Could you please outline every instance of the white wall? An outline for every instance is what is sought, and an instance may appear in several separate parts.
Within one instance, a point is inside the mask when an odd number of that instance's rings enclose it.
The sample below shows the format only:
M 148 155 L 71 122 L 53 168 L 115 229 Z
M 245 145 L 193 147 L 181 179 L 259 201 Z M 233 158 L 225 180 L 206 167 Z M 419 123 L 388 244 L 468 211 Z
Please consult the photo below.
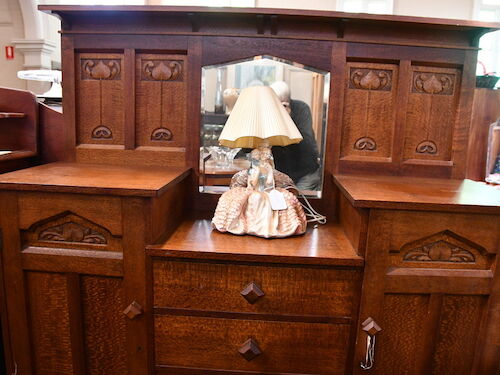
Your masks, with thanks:
M 24 38 L 24 25 L 21 10 L 17 0 L 0 0 L 0 86 L 24 89 L 27 87 L 26 81 L 17 78 L 17 71 L 23 69 L 24 55 L 15 50 L 15 58 L 12 60 L 6 60 L 5 55 L 5 46 L 11 45 L 12 40 Z
M 464 19 L 472 19 L 473 15 L 474 0 L 394 0 L 394 14 L 401 15 L 419 16 L 441 18 Z
M 337 0 L 255 0 L 256 7 L 267 8 L 278 8 L 299 9 L 322 10 L 335 10 L 337 5 Z
M 466 19 L 472 19 L 473 13 L 474 0 L 393 0 L 394 14 L 399 15 L 404 15 L 443 18 Z M 275 8 L 305 9 L 326 10 L 337 10 L 337 5 L 340 5 L 340 0 L 256 0 L 256 7 Z
M 56 44 L 55 50 L 52 54 L 51 58 L 53 62 L 60 64 L 61 60 L 61 40 L 59 31 L 61 28 L 61 21 L 57 18 L 53 16 L 46 14 L 42 14 L 42 18 L 44 25 L 44 38 Z

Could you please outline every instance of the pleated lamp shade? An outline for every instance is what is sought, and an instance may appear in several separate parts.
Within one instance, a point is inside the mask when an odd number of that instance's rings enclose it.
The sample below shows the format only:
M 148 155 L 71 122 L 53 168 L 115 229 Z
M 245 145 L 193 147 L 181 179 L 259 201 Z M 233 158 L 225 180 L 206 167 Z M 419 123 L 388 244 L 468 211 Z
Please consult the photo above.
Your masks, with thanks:
M 291 144 L 298 143 L 303 139 L 298 129 L 276 94 L 270 87 L 264 86 L 254 86 L 243 89 L 223 129 L 219 138 L 219 142 L 221 145 L 233 148 L 256 148 L 264 142 L 269 144 L 269 146 L 286 146 Z

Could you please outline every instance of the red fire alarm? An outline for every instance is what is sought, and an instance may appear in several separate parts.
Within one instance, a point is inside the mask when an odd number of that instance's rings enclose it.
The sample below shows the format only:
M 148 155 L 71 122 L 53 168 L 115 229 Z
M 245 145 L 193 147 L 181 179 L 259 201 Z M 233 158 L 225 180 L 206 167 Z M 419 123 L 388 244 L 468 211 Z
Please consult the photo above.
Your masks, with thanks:
M 5 51 L 6 59 L 9 60 L 15 59 L 14 58 L 14 46 L 5 46 Z

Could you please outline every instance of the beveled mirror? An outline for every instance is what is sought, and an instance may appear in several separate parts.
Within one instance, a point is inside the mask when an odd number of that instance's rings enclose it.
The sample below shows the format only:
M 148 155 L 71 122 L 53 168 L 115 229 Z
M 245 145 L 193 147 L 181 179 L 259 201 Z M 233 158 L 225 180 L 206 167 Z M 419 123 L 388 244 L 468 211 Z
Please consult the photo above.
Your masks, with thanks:
M 275 57 L 262 55 L 247 59 L 218 65 L 202 67 L 201 124 L 200 172 L 200 191 L 208 193 L 220 193 L 227 190 L 232 176 L 240 170 L 248 168 L 250 164 L 247 154 L 252 150 L 240 149 L 230 149 L 219 145 L 218 139 L 242 88 L 260 85 L 270 86 L 276 92 L 304 139 L 299 143 L 283 147 L 273 146 L 272 151 L 276 169 L 289 175 L 301 192 L 308 197 L 321 197 L 323 181 L 324 147 L 328 106 L 330 73 Z

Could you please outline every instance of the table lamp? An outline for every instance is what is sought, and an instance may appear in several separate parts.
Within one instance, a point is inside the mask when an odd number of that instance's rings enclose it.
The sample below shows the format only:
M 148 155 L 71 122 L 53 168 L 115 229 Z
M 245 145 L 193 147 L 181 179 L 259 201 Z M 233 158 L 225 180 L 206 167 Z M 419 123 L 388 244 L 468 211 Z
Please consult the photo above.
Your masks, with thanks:
M 265 85 L 245 88 L 241 93 L 218 139 L 221 145 L 233 148 L 250 148 L 255 149 L 250 153 L 251 163 L 250 169 L 241 171 L 233 176 L 229 190 L 220 197 L 212 223 L 217 230 L 236 234 L 249 234 L 265 238 L 284 237 L 305 233 L 307 223 L 306 216 L 300 202 L 292 191 L 296 189 L 291 178 L 275 169 L 271 150 L 271 146 L 285 146 L 300 142 L 302 136 L 288 113 L 273 90 Z

